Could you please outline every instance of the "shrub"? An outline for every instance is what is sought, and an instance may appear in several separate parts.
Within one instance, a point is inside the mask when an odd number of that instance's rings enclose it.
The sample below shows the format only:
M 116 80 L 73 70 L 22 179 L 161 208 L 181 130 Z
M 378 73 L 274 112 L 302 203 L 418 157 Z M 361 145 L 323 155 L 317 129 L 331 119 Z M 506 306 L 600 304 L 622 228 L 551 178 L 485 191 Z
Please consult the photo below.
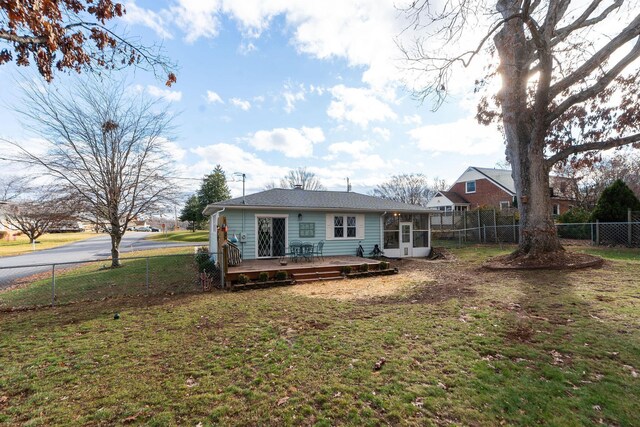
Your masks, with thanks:
M 592 214 L 592 221 L 598 220 L 602 222 L 626 222 L 628 218 L 628 210 L 636 211 L 640 210 L 640 202 L 633 192 L 622 180 L 618 179 L 603 191 Z
M 245 284 L 249 282 L 249 278 L 248 276 L 244 274 L 240 274 L 237 278 L 237 282 L 240 284 Z
M 1 240 L 7 237 L 10 234 L 6 231 L 0 231 L 0 240 Z
M 288 276 L 288 273 L 285 271 L 280 270 L 282 271 L 277 271 L 274 276 L 276 280 L 280 281 L 287 280 Z
M 340 270 L 342 274 L 350 274 L 352 271 L 352 267 L 347 265 L 348 266 L 342 266 Z
M 365 263 L 364 263 L 360 265 L 359 270 L 359 271 L 364 272 L 370 271 L 369 270 L 369 264 Z
M 389 268 L 389 263 L 384 261 L 382 262 L 380 262 L 379 267 L 380 270 L 385 270 Z
M 266 272 L 260 272 L 258 276 L 258 281 L 263 282 L 265 282 L 269 280 L 269 274 Z
M 198 252 L 195 256 L 195 260 L 201 271 L 202 271 L 203 266 L 210 261 L 210 257 L 208 253 L 206 253 Z
M 579 207 L 573 207 L 562 214 L 558 216 L 558 222 L 561 223 L 569 224 L 586 223 L 590 222 L 591 212 L 583 208 Z

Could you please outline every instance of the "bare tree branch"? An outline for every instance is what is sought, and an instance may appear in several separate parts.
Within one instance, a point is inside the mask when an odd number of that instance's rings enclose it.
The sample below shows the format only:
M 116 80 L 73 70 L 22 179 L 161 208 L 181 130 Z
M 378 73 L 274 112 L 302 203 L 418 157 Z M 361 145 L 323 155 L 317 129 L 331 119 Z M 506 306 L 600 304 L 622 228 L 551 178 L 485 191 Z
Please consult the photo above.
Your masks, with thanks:
M 600 151 L 632 144 L 640 141 L 640 133 L 624 137 L 612 139 L 605 141 L 585 143 L 578 145 L 573 145 L 563 150 L 558 152 L 546 160 L 546 163 L 549 168 L 561 161 L 566 159 L 570 156 L 576 154 L 596 150 Z

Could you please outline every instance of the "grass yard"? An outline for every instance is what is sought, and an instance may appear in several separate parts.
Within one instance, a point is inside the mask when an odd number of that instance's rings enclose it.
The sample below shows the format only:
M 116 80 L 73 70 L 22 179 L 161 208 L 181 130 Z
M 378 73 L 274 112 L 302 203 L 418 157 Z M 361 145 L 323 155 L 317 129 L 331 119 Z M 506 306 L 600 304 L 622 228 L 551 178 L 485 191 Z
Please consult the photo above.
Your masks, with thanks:
M 179 242 L 200 242 L 207 243 L 209 240 L 209 232 L 200 230 L 195 232 L 189 231 L 185 231 L 169 232 L 165 234 L 161 233 L 155 233 L 147 237 L 146 240 L 162 241 Z
M 405 260 L 397 263 L 402 273 L 392 277 L 394 293 L 387 292 L 377 283 L 339 281 L 234 293 L 219 292 L 151 298 L 122 298 L 26 312 L 0 313 L 0 422 L 9 425 L 283 425 L 560 425 L 640 425 L 640 263 L 633 252 L 624 257 L 613 255 L 603 268 L 575 271 L 490 272 L 479 269 L 480 262 L 501 250 L 487 247 L 470 247 L 452 251 L 452 261 Z M 113 320 L 116 310 L 122 318 Z
M 198 274 L 193 255 L 193 248 L 167 248 L 126 253 L 122 254 L 122 267 L 113 269 L 103 262 L 86 262 L 68 265 L 56 271 L 56 303 L 60 304 L 128 295 L 142 295 L 148 292 L 155 294 L 169 292 L 177 293 L 197 291 L 195 280 Z M 21 285 L 10 291 L 0 292 L 0 310 L 13 307 L 25 307 L 50 305 L 52 298 L 52 288 L 51 271 L 20 280 Z M 149 270 L 149 289 L 147 289 L 147 265 Z
M 45 234 L 36 239 L 39 243 L 35 244 L 36 250 L 46 249 L 60 246 L 77 241 L 84 240 L 89 238 L 96 237 L 100 235 L 93 232 L 81 232 L 79 233 L 57 233 Z M 11 256 L 33 251 L 32 244 L 29 243 L 29 240 L 26 236 L 22 235 L 16 237 L 16 240 L 10 240 L 0 239 L 0 256 Z

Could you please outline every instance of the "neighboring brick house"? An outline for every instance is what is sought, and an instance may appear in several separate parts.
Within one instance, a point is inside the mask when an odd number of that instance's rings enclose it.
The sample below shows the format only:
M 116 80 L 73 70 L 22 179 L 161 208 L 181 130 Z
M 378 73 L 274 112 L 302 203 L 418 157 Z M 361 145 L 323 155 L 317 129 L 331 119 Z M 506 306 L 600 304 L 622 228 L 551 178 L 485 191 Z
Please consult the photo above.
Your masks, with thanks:
M 474 167 L 469 167 L 456 181 L 448 191 L 438 192 L 434 198 L 429 201 L 426 207 L 446 211 L 457 210 L 455 211 L 469 210 L 481 207 L 493 207 L 499 210 L 507 210 L 514 207 L 515 189 L 510 170 Z M 570 186 L 567 178 L 550 176 L 553 214 L 558 215 L 563 213 L 573 206 L 574 200 L 569 196 Z

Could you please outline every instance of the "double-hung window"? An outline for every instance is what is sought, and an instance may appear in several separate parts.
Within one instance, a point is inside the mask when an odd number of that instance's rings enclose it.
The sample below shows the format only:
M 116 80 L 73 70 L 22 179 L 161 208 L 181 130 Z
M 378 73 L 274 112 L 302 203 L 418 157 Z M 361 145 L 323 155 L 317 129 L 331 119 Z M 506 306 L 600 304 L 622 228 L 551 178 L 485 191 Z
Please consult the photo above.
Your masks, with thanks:
M 328 214 L 327 219 L 328 225 L 332 224 L 327 227 L 327 239 L 333 240 L 336 239 L 359 239 L 364 238 L 364 215 L 354 214 Z
M 467 181 L 466 184 L 465 192 L 468 193 L 475 193 L 476 191 L 476 182 L 475 180 L 473 181 Z

